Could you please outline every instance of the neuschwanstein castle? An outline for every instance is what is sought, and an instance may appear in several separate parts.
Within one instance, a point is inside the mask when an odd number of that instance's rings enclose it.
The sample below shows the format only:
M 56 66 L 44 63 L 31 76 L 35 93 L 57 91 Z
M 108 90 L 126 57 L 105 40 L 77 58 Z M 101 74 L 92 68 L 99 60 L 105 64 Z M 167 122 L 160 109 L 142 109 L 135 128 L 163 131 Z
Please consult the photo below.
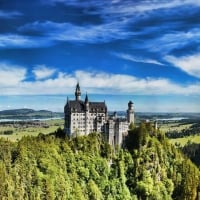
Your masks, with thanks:
M 67 102 L 64 108 L 65 118 L 65 130 L 66 134 L 70 136 L 83 135 L 88 135 L 89 133 L 96 132 L 103 134 L 111 145 L 117 145 L 121 146 L 124 138 L 127 135 L 130 123 L 133 122 L 134 124 L 134 115 L 133 102 L 129 101 L 128 105 L 127 114 L 127 118 L 118 118 L 116 112 L 111 116 L 108 116 L 108 112 L 107 107 L 105 102 L 90 102 L 87 93 L 85 97 L 85 101 L 81 100 L 81 92 L 80 87 L 78 82 L 75 91 L 75 100 L 69 100 L 67 97 Z

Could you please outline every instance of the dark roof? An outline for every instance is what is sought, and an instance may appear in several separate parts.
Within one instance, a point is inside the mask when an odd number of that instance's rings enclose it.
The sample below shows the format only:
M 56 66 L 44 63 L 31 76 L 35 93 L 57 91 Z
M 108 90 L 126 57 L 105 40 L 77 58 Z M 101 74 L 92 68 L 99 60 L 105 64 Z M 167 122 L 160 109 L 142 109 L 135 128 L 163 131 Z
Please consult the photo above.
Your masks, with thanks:
M 131 100 L 127 103 L 129 104 L 133 104 L 133 102 Z
M 66 105 L 65 107 L 67 106 L 71 111 L 78 112 L 84 112 L 85 110 L 85 102 L 81 100 L 69 100 Z M 89 111 L 92 112 L 106 112 L 107 110 L 107 108 L 105 102 L 89 102 Z
M 68 106 L 69 110 L 77 112 L 83 112 L 85 109 L 85 105 L 83 101 L 79 100 L 69 100 L 67 104 L 66 105 L 67 108 Z
M 97 112 L 102 111 L 103 112 L 107 111 L 107 107 L 105 103 L 106 102 L 89 102 L 89 106 L 90 112 Z
M 121 122 L 127 122 L 127 119 L 125 118 L 117 118 L 116 121 Z

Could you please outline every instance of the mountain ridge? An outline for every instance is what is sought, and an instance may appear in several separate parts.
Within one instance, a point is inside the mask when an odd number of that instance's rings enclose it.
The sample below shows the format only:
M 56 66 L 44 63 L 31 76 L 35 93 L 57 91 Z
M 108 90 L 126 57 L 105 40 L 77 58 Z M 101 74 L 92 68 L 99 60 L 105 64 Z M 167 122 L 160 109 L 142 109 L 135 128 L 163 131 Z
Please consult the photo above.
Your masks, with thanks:
M 0 117 L 1 119 L 10 118 L 32 118 L 36 117 L 37 118 L 54 117 L 63 117 L 63 113 L 59 112 L 54 112 L 46 110 L 36 110 L 27 108 L 24 108 L 20 109 L 14 109 L 4 110 L 0 111 Z

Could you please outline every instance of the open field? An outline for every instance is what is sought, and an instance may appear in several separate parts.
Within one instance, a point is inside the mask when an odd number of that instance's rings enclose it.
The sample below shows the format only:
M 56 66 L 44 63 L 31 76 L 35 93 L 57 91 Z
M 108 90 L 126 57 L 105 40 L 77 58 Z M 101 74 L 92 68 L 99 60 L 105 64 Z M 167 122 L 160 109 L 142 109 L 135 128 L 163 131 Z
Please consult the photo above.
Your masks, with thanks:
M 184 146 L 188 141 L 200 144 L 200 130 L 199 133 L 197 128 L 197 132 L 194 133 L 196 134 L 192 134 L 192 131 L 194 130 L 193 126 L 199 123 L 195 122 L 197 121 L 193 122 L 184 123 L 180 121 L 172 122 L 167 121 L 169 122 L 161 123 L 159 125 L 160 130 L 165 133 L 173 133 L 173 132 L 177 134 L 175 138 L 171 137 L 172 138 L 169 138 L 172 144 L 178 144 L 182 146 Z M 186 132 L 191 133 L 191 135 L 188 136 L 182 135 Z M 180 133 L 180 137 L 179 135 Z
M 47 120 L 45 121 L 41 120 L 36 121 L 6 122 L 0 122 L 0 137 L 2 137 L 12 141 L 15 141 L 20 139 L 24 136 L 36 136 L 40 133 L 44 134 L 48 134 L 54 132 L 59 128 L 63 128 L 64 126 L 64 119 L 50 119 L 52 120 Z M 169 138 L 172 144 L 178 143 L 182 146 L 183 146 L 189 141 L 197 143 L 200 143 L 200 118 L 196 118 L 192 117 L 194 118 L 188 118 L 185 120 L 162 120 L 162 119 L 158 121 L 158 126 L 161 131 L 165 133 Z M 168 133 L 172 133 L 171 136 L 167 135 Z M 198 125 L 195 128 L 194 125 Z M 163 118 L 165 117 L 164 115 Z
M 64 120 L 62 119 L 52 119 L 54 120 L 41 121 L 33 122 L 15 123 L 17 122 L 13 123 L 0 124 L 0 137 L 2 137 L 12 141 L 15 141 L 20 139 L 24 136 L 33 135 L 31 136 L 36 136 L 40 133 L 44 134 L 48 134 L 53 132 L 59 128 L 63 128 L 64 124 Z M 8 133 L 10 132 L 10 134 L 3 134 L 5 133 L 9 132 Z
M 189 129 L 192 125 L 194 123 L 182 124 L 179 122 L 167 122 L 169 123 L 165 123 L 159 124 L 160 130 L 164 132 L 173 131 L 178 131 L 180 132 L 184 129 Z
M 170 142 L 173 144 L 177 144 L 175 143 L 182 145 L 180 146 L 184 146 L 187 142 L 191 141 L 189 142 L 200 144 L 200 135 L 196 135 L 196 136 L 183 137 L 183 138 L 170 139 Z

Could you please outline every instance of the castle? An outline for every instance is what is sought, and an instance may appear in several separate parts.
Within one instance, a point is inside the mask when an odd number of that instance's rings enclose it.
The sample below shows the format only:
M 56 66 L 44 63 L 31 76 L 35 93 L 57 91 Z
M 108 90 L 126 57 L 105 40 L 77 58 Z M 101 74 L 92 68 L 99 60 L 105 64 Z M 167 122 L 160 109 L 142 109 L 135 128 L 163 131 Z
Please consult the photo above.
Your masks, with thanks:
M 64 108 L 65 120 L 65 131 L 68 136 L 87 135 L 93 132 L 97 132 L 103 134 L 109 143 L 114 146 L 117 145 L 121 146 L 123 142 L 124 136 L 126 136 L 128 132 L 129 126 L 131 122 L 134 123 L 134 113 L 133 104 L 130 100 L 128 104 L 127 114 L 127 118 L 118 118 L 116 111 L 112 116 L 108 116 L 108 112 L 107 107 L 105 102 L 90 102 L 87 93 L 85 97 L 85 101 L 81 100 L 81 92 L 80 87 L 78 82 L 75 91 L 75 100 L 70 100 L 67 98 L 66 104 Z

